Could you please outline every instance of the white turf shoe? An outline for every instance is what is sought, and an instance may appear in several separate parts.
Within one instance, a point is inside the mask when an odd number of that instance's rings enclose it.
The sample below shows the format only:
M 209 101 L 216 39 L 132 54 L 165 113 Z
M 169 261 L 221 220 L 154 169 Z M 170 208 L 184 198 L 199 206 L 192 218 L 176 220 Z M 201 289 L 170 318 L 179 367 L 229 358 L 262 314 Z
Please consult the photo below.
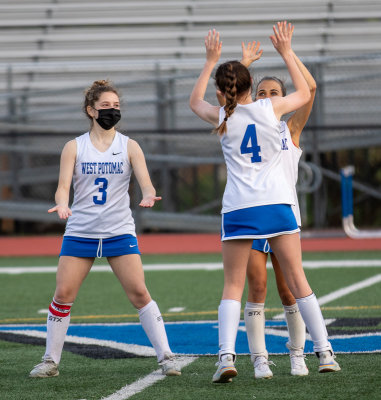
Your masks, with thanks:
M 291 371 L 291 375 L 298 376 L 305 376 L 309 374 L 309 371 L 305 363 L 305 356 L 302 351 L 292 351 L 291 349 L 290 353 Z
M 275 365 L 272 361 L 268 361 L 268 359 L 264 356 L 256 356 L 254 360 L 254 375 L 256 379 L 260 379 L 264 378 L 265 379 L 269 379 L 273 377 L 273 373 L 269 367 L 269 365 Z
M 334 359 L 335 357 L 332 352 L 328 350 L 329 351 L 324 351 L 319 353 L 319 357 L 320 361 L 319 370 L 320 373 L 341 371 L 341 369 L 339 365 Z
M 268 360 L 265 356 L 256 356 L 253 363 L 254 365 L 254 377 L 257 379 L 269 379 L 273 377 L 273 374 L 269 366 L 271 365 L 275 365 L 273 362 Z M 252 355 L 252 359 L 253 361 L 253 357 Z
M 235 367 L 234 362 L 235 356 L 232 354 L 224 354 L 221 358 L 216 364 L 216 366 L 218 366 L 217 370 L 213 376 L 212 381 L 214 383 L 226 383 L 231 382 L 233 377 L 237 376 L 237 371 Z
M 35 366 L 31 372 L 30 371 L 29 377 L 36 378 L 44 378 L 57 376 L 59 375 L 58 366 L 54 361 L 47 359 L 48 360 L 43 360 L 43 362 Z
M 181 374 L 181 370 L 177 364 L 176 363 L 174 354 L 166 353 L 164 355 L 163 361 L 162 359 L 159 363 L 162 369 L 162 374 L 168 376 L 180 376 Z

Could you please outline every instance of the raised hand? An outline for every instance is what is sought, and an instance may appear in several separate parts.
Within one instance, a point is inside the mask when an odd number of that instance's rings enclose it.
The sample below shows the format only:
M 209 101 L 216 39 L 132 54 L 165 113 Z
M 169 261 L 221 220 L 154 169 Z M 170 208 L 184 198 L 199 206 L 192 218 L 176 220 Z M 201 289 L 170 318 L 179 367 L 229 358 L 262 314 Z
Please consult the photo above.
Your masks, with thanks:
M 222 42 L 219 41 L 220 37 L 219 32 L 216 32 L 214 28 L 212 31 L 210 30 L 205 38 L 206 58 L 206 60 L 215 63 L 217 63 L 219 59 L 221 54 Z
M 259 50 L 260 46 L 260 42 L 252 41 L 253 42 L 249 42 L 246 46 L 244 42 L 241 43 L 242 51 L 242 58 L 240 62 L 247 67 L 249 67 L 252 63 L 260 58 L 263 52 L 263 50 Z
M 291 41 L 294 29 L 294 27 L 291 23 L 287 23 L 287 21 L 283 21 L 281 22 L 277 22 L 277 26 L 273 26 L 274 35 L 271 35 L 270 38 L 274 47 L 282 57 L 286 52 L 291 51 Z

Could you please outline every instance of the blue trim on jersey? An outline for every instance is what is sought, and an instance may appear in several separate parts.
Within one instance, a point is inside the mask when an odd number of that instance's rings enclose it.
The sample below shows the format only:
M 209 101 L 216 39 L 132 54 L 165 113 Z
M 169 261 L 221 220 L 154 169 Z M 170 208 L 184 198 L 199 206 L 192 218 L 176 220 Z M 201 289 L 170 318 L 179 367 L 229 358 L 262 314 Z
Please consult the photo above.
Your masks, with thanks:
M 252 250 L 256 250 L 267 254 L 268 253 L 273 253 L 273 252 L 267 239 L 254 239 L 253 242 L 252 246 Z
M 72 236 L 64 236 L 61 249 L 60 256 L 87 257 L 108 257 L 125 255 L 130 254 L 141 254 L 138 247 L 137 237 L 127 234 L 104 239 L 94 239 Z
M 241 209 L 222 214 L 222 219 L 221 240 L 242 239 L 261 239 L 286 234 L 292 234 L 300 231 L 297 224 L 292 208 L 289 204 L 275 204 L 269 205 L 259 206 Z

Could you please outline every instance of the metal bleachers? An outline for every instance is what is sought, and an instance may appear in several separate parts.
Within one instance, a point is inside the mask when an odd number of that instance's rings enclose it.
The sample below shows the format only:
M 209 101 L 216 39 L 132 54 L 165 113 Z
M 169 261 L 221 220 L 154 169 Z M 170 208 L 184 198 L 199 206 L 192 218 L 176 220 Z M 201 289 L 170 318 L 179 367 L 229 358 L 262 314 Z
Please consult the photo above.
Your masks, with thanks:
M 260 2 L 244 0 L 234 1 L 115 1 L 109 2 L 66 2 L 60 1 L 31 4 L 26 1 L 0 4 L 1 62 L 25 62 L 93 60 L 105 57 L 129 60 L 139 59 L 162 60 L 200 57 L 200 43 L 208 29 L 215 27 L 221 31 L 227 53 L 236 56 L 240 50 L 235 47 L 243 40 L 260 40 L 266 52 L 275 54 L 268 39 L 274 21 L 285 19 L 291 20 L 296 26 L 294 45 L 297 52 L 302 56 L 359 54 L 359 52 L 380 50 L 380 43 L 378 39 L 381 8 L 378 1 L 363 1 L 360 7 L 355 1 L 304 1 L 302 8 L 299 1 L 272 1 Z M 373 34 L 369 35 L 366 28 L 370 23 L 370 17 L 373 21 Z M 348 46 L 348 36 L 352 36 L 352 47 Z M 355 36 L 350 29 L 354 27 L 358 29 Z
M 35 3 L 25 0 L 14 0 L 10 2 L 0 1 L 0 120 L 54 128 L 58 125 L 70 130 L 81 129 L 85 123 L 78 108 L 83 89 L 96 79 L 107 77 L 126 88 L 127 116 L 132 119 L 128 124 L 135 129 L 153 129 L 157 127 L 157 114 L 158 86 L 152 80 L 175 72 L 176 94 L 172 101 L 178 101 L 176 127 L 200 126 L 200 122 L 192 116 L 185 102 L 197 73 L 204 60 L 203 38 L 209 28 L 215 27 L 220 30 L 224 42 L 222 59 L 240 57 L 240 41 L 260 40 L 265 53 L 255 70 L 261 73 L 266 70 L 286 75 L 268 37 L 272 33 L 271 26 L 277 19 L 289 18 L 296 26 L 293 43 L 296 53 L 307 63 L 323 62 L 331 64 L 324 75 L 326 101 L 328 105 L 325 123 L 331 123 L 340 119 L 347 121 L 354 111 L 339 101 L 353 97 L 353 89 L 341 82 L 361 82 L 361 94 L 356 96 L 377 100 L 366 102 L 358 100 L 356 104 L 364 121 L 375 122 L 379 101 L 377 87 L 380 62 L 378 58 L 370 60 L 361 55 L 380 52 L 381 10 L 380 2 L 375 0 L 356 1 L 352 0 L 310 0 L 302 1 L 268 0 L 264 2 L 250 0 L 160 1 L 58 1 L 39 1 Z M 9 95 L 18 97 L 12 102 L 16 107 L 15 115 L 8 115 L 11 104 Z M 68 125 L 66 112 L 70 112 L 74 123 Z M 353 61 L 347 61 L 344 57 L 358 57 Z M 328 61 L 339 56 L 343 61 Z M 370 78 L 364 81 L 364 74 Z
M 375 0 L 163 0 L 111 0 L 107 3 L 103 0 L 0 0 L 0 156 L 5 167 L 0 172 L 0 188 L 11 187 L 13 198 L 3 197 L 0 203 L 0 219 L 5 217 L 46 222 L 56 220 L 46 213 L 46 199 L 51 198 L 56 184 L 59 154 L 65 141 L 87 130 L 88 122 L 81 111 L 84 89 L 97 79 L 109 78 L 121 89 L 123 118 L 119 129 L 137 139 L 144 150 L 154 178 L 159 176 L 163 192 L 170 192 L 171 174 L 174 169 L 211 165 L 219 175 L 223 172 L 217 168 L 222 162 L 219 144 L 215 137 L 207 134 L 209 126 L 193 115 L 188 106 L 188 98 L 196 78 L 204 62 L 204 37 L 209 29 L 215 28 L 221 32 L 223 47 L 221 61 L 240 58 L 241 41 L 260 41 L 265 54 L 254 66 L 254 80 L 266 75 L 275 75 L 284 78 L 289 89 L 291 85 L 282 61 L 269 40 L 274 22 L 287 19 L 295 25 L 293 48 L 315 77 L 318 89 L 314 110 L 302 139 L 305 153 L 369 146 L 381 144 L 379 112 L 381 108 L 381 0 Z M 143 214 L 139 216 L 141 227 L 172 229 L 176 225 L 193 229 L 216 229 L 218 217 L 208 222 L 204 216 L 195 217 L 200 210 L 208 210 L 209 205 L 202 204 L 180 219 L 178 214 L 170 214 L 174 200 L 163 198 L 163 209 L 167 214 Z M 215 89 L 211 83 L 207 93 L 208 101 L 215 102 Z

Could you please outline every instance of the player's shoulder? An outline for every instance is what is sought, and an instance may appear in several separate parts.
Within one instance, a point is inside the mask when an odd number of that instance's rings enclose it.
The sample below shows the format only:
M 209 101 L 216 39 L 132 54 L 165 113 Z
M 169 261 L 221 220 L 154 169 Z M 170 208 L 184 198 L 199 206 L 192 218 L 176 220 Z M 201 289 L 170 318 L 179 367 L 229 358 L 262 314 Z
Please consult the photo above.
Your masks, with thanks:
M 68 151 L 72 150 L 76 150 L 77 146 L 77 141 L 76 139 L 72 139 L 67 142 L 66 143 L 64 146 L 64 150 L 66 149 Z
M 143 151 L 137 141 L 133 139 L 129 138 L 128 141 L 127 149 L 128 155 L 130 158 L 134 156 L 139 156 L 143 154 Z

